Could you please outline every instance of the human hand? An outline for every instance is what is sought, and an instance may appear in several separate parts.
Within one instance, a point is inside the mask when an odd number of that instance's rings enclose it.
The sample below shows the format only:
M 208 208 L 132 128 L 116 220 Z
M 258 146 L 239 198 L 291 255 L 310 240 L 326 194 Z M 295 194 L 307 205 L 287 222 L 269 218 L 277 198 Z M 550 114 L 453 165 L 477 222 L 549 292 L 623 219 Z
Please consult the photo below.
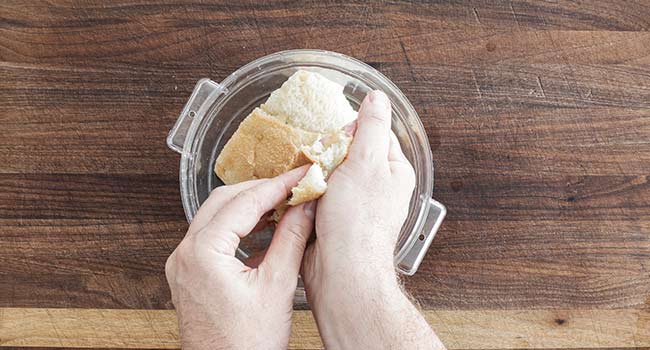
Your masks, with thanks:
M 216 188 L 200 209 L 191 224 L 185 237 L 167 260 L 165 269 L 178 319 L 183 349 L 287 349 L 289 339 L 294 296 L 300 266 L 307 239 L 312 231 L 314 214 L 314 203 L 307 203 L 289 209 L 278 224 L 271 243 L 258 266 L 248 266 L 235 257 L 236 249 L 241 239 L 252 231 L 262 216 L 285 200 L 306 171 L 307 167 L 301 167 L 272 179 L 255 180 Z
M 316 298 L 330 278 L 338 280 L 366 276 L 374 280 L 380 277 L 386 280 L 395 279 L 393 253 L 400 229 L 408 213 L 409 203 L 415 182 L 415 175 L 412 167 L 402 152 L 399 143 L 391 130 L 391 107 L 386 95 L 378 91 L 373 91 L 365 98 L 359 110 L 358 126 L 346 160 L 334 171 L 328 182 L 328 190 L 318 203 L 316 223 L 317 240 L 309 246 L 305 258 L 303 277 L 311 298 Z
M 414 170 L 402 152 L 398 140 L 391 131 L 391 109 L 389 100 L 383 92 L 373 91 L 364 100 L 360 108 L 356 132 L 346 160 L 335 170 L 328 181 L 328 190 L 318 203 L 316 215 L 316 240 L 308 246 L 303 262 L 302 273 L 308 299 L 326 347 L 332 349 L 427 348 L 444 348 L 424 319 L 401 290 L 394 268 L 393 255 L 399 233 L 408 213 L 410 199 L 415 185 Z

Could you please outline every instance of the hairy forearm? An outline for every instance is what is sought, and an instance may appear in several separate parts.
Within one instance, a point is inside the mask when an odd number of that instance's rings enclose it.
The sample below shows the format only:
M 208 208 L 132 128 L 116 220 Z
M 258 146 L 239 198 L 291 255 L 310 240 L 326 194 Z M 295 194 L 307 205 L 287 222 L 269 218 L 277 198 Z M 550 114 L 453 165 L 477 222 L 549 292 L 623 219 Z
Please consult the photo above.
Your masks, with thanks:
M 334 289 L 321 294 L 325 300 L 316 304 L 325 306 L 315 309 L 314 312 L 323 341 L 328 349 L 380 349 L 384 348 L 397 349 L 444 349 L 444 347 L 419 311 L 401 290 L 396 278 L 377 279 L 371 283 L 356 283 L 352 281 L 346 286 L 339 285 L 330 287 Z M 356 286 L 370 286 L 367 288 L 360 288 Z

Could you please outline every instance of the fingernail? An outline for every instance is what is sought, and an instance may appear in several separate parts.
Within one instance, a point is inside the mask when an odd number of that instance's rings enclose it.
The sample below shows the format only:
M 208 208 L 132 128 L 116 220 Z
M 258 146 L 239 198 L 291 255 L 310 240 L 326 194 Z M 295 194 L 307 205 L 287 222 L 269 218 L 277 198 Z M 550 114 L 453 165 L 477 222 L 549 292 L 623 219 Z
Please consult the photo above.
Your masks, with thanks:
M 380 104 L 384 106 L 388 106 L 389 102 L 387 97 L 386 94 L 379 90 L 374 90 L 369 93 L 369 100 L 374 103 Z
M 314 200 L 303 204 L 303 209 L 307 217 L 311 218 L 312 220 L 315 216 L 315 212 L 317 200 Z

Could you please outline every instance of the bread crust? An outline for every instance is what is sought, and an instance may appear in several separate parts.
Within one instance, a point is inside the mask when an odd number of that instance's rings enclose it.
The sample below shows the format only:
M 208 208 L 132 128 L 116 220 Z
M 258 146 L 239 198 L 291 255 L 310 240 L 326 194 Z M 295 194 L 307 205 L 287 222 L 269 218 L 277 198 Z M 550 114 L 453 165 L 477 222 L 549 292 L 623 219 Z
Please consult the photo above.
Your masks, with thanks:
M 305 156 L 301 149 L 302 145 L 314 143 L 320 138 L 319 134 L 299 129 L 286 124 L 257 107 L 240 125 L 237 130 L 226 144 L 216 161 L 215 172 L 224 183 L 228 185 L 254 179 L 274 177 L 300 166 L 311 163 L 310 159 Z
M 325 177 L 322 168 L 317 163 L 313 163 L 305 175 L 300 181 L 292 190 L 292 195 L 288 203 L 289 205 L 293 206 L 313 200 L 317 199 L 323 195 L 327 189 L 327 185 L 325 182 Z

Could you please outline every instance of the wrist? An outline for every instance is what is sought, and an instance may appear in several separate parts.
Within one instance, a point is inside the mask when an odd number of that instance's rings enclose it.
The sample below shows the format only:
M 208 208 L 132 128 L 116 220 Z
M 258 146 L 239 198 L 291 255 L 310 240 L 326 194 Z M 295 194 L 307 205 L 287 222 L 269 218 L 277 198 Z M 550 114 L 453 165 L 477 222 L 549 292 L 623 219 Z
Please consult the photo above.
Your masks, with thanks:
M 317 240 L 316 244 L 317 256 L 320 261 L 316 262 L 318 280 L 310 281 L 307 292 L 313 309 L 330 301 L 335 304 L 346 303 L 354 304 L 385 294 L 401 293 L 396 271 L 394 266 L 392 250 L 373 249 L 371 254 L 362 254 L 357 249 L 349 250 L 345 247 L 334 248 L 321 246 Z M 322 254 L 326 251 L 337 253 L 335 254 Z
M 369 330 L 378 329 L 378 324 L 394 322 L 396 315 L 400 314 L 410 303 L 402 291 L 396 278 L 379 277 L 370 282 L 353 281 L 347 286 L 332 284 L 324 289 L 316 302 L 311 304 L 313 313 L 326 348 L 359 348 L 353 344 L 363 343 L 363 339 L 367 337 Z
M 391 268 L 378 268 L 374 270 L 363 268 L 357 266 L 345 269 L 327 271 L 323 271 L 323 277 L 315 287 L 308 291 L 309 302 L 316 318 L 327 317 L 337 314 L 345 316 L 341 313 L 348 313 L 351 317 L 358 312 L 362 312 L 366 308 L 377 308 L 382 300 L 392 300 L 403 295 L 394 269 L 391 264 Z
M 378 278 L 395 279 L 394 254 L 394 244 L 378 244 L 378 242 L 359 242 L 355 244 L 338 240 L 318 240 L 314 243 L 319 254 L 320 264 L 324 272 L 321 276 L 334 279 L 351 279 L 356 280 L 362 278 L 369 278 L 369 281 L 373 281 Z

